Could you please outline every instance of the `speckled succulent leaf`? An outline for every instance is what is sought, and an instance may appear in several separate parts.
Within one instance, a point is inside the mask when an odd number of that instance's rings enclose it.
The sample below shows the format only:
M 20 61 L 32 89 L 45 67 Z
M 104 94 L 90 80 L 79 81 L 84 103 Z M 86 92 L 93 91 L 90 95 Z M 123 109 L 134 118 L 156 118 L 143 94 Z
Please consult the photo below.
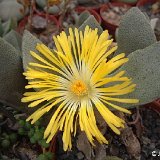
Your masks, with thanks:
M 160 97 L 160 42 L 157 42 L 144 49 L 138 50 L 134 52 L 133 52 L 128 56 L 129 60 L 129 62 L 123 65 L 118 71 L 124 70 L 126 71 L 126 75 L 132 78 L 134 83 L 136 84 L 136 90 L 130 94 L 125 96 L 127 98 L 131 98 L 129 97 L 135 98 L 135 97 L 139 99 L 140 100 L 139 105 L 145 104 L 150 102 Z
M 148 21 L 150 22 L 150 19 L 147 13 L 146 12 L 142 12 L 145 16 Z
M 135 51 L 138 49 L 142 49 L 156 42 L 156 38 L 154 32 L 151 27 L 150 23 L 146 17 L 137 7 L 133 7 L 125 14 L 121 22 L 119 27 L 117 39 L 118 47 L 117 53 L 124 52 L 126 53 L 126 55 L 130 54 L 130 53 Z
M 13 30 L 10 31 L 10 32 L 6 34 L 3 38 L 14 47 L 19 51 L 19 52 L 21 56 L 21 51 L 22 39 L 21 35 L 17 32 Z
M 22 74 L 23 70 L 22 65 L 21 58 L 14 47 L 4 40 L 5 39 L 0 38 L 0 80 L 0 102 L 13 107 L 20 110 L 24 104 L 21 103 L 21 99 L 23 95 L 24 91 L 24 88 L 26 84 L 26 82 L 23 75 Z
M 87 25 L 92 29 L 98 28 L 98 34 L 100 34 L 104 31 L 103 30 L 102 28 L 93 15 L 90 15 L 79 28 L 79 30 L 85 31 L 84 30 Z
M 23 35 L 22 42 L 22 46 L 23 66 L 23 67 L 26 72 L 26 68 L 28 65 L 28 63 L 32 62 L 36 62 L 36 60 L 31 56 L 30 51 L 34 51 L 34 52 L 38 53 L 38 52 L 35 47 L 37 44 L 38 43 L 43 43 L 29 32 L 30 31 L 25 30 Z
M 79 18 L 76 24 L 76 26 L 80 27 L 84 22 L 90 15 L 91 14 L 87 11 L 82 12 L 79 16 Z

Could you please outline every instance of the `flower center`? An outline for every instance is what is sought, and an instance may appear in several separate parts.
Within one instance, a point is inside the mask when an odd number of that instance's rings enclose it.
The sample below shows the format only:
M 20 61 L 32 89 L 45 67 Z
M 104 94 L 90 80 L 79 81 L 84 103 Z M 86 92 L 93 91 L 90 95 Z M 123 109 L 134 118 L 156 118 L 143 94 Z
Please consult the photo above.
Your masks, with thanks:
M 71 91 L 75 93 L 77 96 L 81 96 L 87 94 L 87 90 L 88 90 L 86 85 L 85 84 L 85 83 L 80 80 L 78 80 L 74 82 L 71 86 Z

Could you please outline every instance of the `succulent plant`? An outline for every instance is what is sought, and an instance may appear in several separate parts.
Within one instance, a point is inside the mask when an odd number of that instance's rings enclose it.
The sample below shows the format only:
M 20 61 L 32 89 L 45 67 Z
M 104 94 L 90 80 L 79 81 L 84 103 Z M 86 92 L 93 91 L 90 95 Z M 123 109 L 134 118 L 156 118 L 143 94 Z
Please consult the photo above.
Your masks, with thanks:
M 137 86 L 135 91 L 129 94 L 127 98 L 137 98 L 140 100 L 139 105 L 144 104 L 150 102 L 159 97 L 160 93 L 160 87 L 159 83 L 160 75 L 160 52 L 159 54 L 160 46 L 160 42 L 156 42 L 155 36 L 151 28 L 149 21 L 143 13 L 137 8 L 131 8 L 126 14 L 123 18 L 120 24 L 117 39 L 119 52 L 125 52 L 129 58 L 129 62 L 120 67 L 117 71 L 125 70 L 127 76 L 132 77 L 133 81 Z M 25 31 L 23 36 L 22 43 L 22 54 L 19 54 L 19 50 L 21 50 L 21 39 L 16 38 L 17 42 L 15 44 L 15 37 L 21 38 L 15 34 L 17 33 L 13 32 L 3 38 L 0 38 L 0 54 L 1 58 L 0 65 L 0 102 L 5 103 L 23 111 L 27 111 L 22 107 L 21 99 L 25 89 L 26 82 L 22 74 L 23 70 L 25 70 L 30 62 L 34 62 L 37 61 L 33 59 L 30 54 L 28 54 L 30 50 L 35 51 L 38 53 L 35 49 L 36 44 L 41 42 L 29 32 Z M 86 25 L 88 25 L 93 29 L 98 27 L 99 33 L 103 32 L 102 28 L 93 16 L 88 15 L 86 16 L 81 16 L 82 20 L 79 20 L 79 30 L 83 31 Z M 25 124 L 25 127 L 20 130 L 18 134 L 24 134 L 25 128 L 30 130 L 28 134 L 30 138 L 31 143 L 39 142 L 43 147 L 48 147 L 46 143 L 41 139 L 42 135 L 35 130 L 37 129 L 31 130 L 30 126 Z M 124 105 L 123 107 L 129 108 L 133 106 L 129 105 Z M 13 38 L 9 38 L 10 35 Z M 23 67 L 21 66 L 23 61 Z M 115 74 L 116 72 L 111 73 Z
M 53 156 L 54 156 L 53 153 L 49 152 L 45 152 L 45 153 L 39 155 L 37 159 L 35 160 L 52 160 Z
M 28 139 L 29 137 L 31 143 L 34 144 L 38 144 L 42 146 L 43 148 L 47 148 L 49 147 L 49 143 L 48 142 L 47 144 L 45 139 L 43 139 L 44 129 L 40 120 L 38 121 L 33 125 L 32 125 L 28 122 L 24 121 L 26 120 L 19 119 L 18 121 L 19 125 L 18 134 L 24 136 L 28 136 Z M 14 136 L 16 135 L 10 135 L 11 142 L 12 140 L 13 142 L 15 138 Z
M 76 26 L 81 26 L 84 22 L 90 15 L 91 14 L 87 11 L 82 12 L 79 16 L 76 24 Z
M 20 53 L 21 43 L 21 36 L 17 33 L 15 31 L 11 31 L 2 38 L 0 36 L 0 53 L 1 57 L 0 66 L 1 66 L 0 73 L 2 74 L 0 80 L 0 102 L 6 104 L 15 108 L 19 110 L 24 109 L 24 107 L 20 107 L 21 105 L 21 98 L 24 91 L 24 85 L 27 83 L 22 75 L 23 70 L 22 65 L 22 61 Z
M 160 67 L 160 52 L 159 54 L 160 46 L 160 42 L 157 42 L 156 39 L 155 35 L 151 27 L 149 19 L 136 7 L 133 7 L 125 14 L 120 24 L 118 31 L 117 37 L 118 49 L 116 53 L 124 52 L 127 56 L 128 54 L 129 62 L 119 69 L 118 71 L 122 70 L 126 70 L 127 74 L 128 75 L 132 77 L 135 84 L 137 84 L 136 89 L 134 92 L 129 95 L 129 97 L 138 97 L 140 100 L 139 105 L 145 104 L 150 102 L 158 98 L 159 98 L 160 92 L 160 87 L 159 83 L 160 73 L 158 68 Z
M 23 6 L 16 1 L 18 0 L 4 0 L 0 1 L 0 16 L 4 22 L 5 21 L 6 21 L 10 19 L 11 18 L 16 18 L 17 21 L 21 19 L 22 17 L 23 19 L 23 16 L 20 11 L 21 10 L 23 10 Z
M 133 7 L 126 13 L 120 23 L 120 25 L 118 31 L 117 38 L 118 48 L 117 53 L 125 52 L 127 55 L 139 49 L 143 49 L 148 46 L 156 42 L 156 38 L 154 32 L 151 27 L 150 22 L 150 21 L 137 7 Z
M 10 32 L 5 35 L 4 35 L 3 39 L 7 41 L 9 43 L 19 51 L 19 54 L 21 54 L 21 51 L 22 39 L 21 35 L 17 32 L 13 30 L 10 31 Z
M 0 141 L 0 145 L 2 148 L 3 149 L 7 149 L 17 141 L 17 134 L 15 133 L 9 133 L 9 134 L 5 132 L 4 132 L 2 133 L 1 134 Z
M 2 21 L 0 18 L 0 37 L 3 37 L 13 29 L 13 30 L 16 29 L 17 25 L 17 21 L 15 19 L 11 18 L 5 22 L 2 23 Z

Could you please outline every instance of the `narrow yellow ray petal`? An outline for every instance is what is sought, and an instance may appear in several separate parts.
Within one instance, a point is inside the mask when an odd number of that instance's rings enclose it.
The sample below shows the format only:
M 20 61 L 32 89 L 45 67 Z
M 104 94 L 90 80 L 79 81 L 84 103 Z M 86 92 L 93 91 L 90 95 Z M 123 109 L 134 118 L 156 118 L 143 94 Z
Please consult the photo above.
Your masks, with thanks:
M 118 92 L 122 89 L 130 85 L 132 82 L 131 80 L 127 81 L 126 81 L 122 83 L 114 85 L 110 87 L 104 88 L 97 88 L 97 91 L 100 92 Z
M 36 63 L 29 63 L 29 65 L 36 67 L 48 69 L 59 73 L 68 78 L 68 76 L 65 72 L 54 66 L 51 67 L 43 65 Z
M 28 107 L 34 107 L 43 102 L 47 99 L 44 98 L 43 99 L 37 100 L 29 104 Z
M 73 52 L 75 60 L 75 62 L 78 68 L 79 65 L 78 64 L 78 57 L 76 49 L 76 45 L 73 32 L 71 28 L 69 28 L 70 37 L 71 45 L 72 43 Z
M 104 53 L 101 57 L 94 59 L 94 62 L 92 64 L 93 71 L 94 71 L 104 59 L 105 61 L 107 57 L 117 50 L 117 46 L 116 46 L 112 48 L 108 51 Z M 109 46 L 112 42 L 112 40 L 108 40 L 108 42 L 107 46 Z
M 54 66 L 48 62 L 41 57 L 39 55 L 32 51 L 30 51 L 30 54 L 35 58 L 41 62 L 51 67 Z
M 109 78 L 104 78 L 102 79 L 93 86 L 98 87 L 99 87 L 108 83 L 118 81 L 116 82 L 121 81 L 127 81 L 130 79 L 127 77 L 123 77 L 119 78 L 115 77 L 107 77 Z
M 66 105 L 67 101 L 63 101 L 57 109 L 53 115 L 44 133 L 44 139 L 47 138 L 50 133 L 52 129 L 52 127 L 57 116 L 62 108 Z
M 95 118 L 92 106 L 89 107 L 88 105 L 87 110 L 89 123 L 92 130 L 93 133 L 94 131 L 94 135 L 97 140 L 101 143 L 105 143 L 108 144 L 108 142 L 99 130 L 96 124 Z
M 101 99 L 103 102 L 107 104 L 116 109 L 125 113 L 131 114 L 132 113 L 128 110 L 119 106 L 108 102 L 108 101 Z
M 118 134 L 119 136 L 120 132 L 114 125 L 109 122 L 107 123 L 112 130 L 117 134 Z
M 33 117 L 32 115 L 32 117 L 33 121 L 32 119 L 31 124 L 33 124 L 41 117 L 53 107 L 53 104 L 50 105 L 43 109 L 37 112 L 36 113 Z
M 114 57 L 109 61 L 107 62 L 110 63 L 111 62 L 112 63 L 125 57 L 125 53 L 120 53 L 122 54 L 118 54 L 118 55 Z
M 87 114 L 87 112 L 88 102 L 86 101 L 81 101 L 81 104 L 80 113 L 81 111 L 84 118 L 82 119 L 81 119 L 83 127 L 84 130 L 89 140 L 92 145 L 95 145 L 93 142 L 94 139 L 93 136 L 95 137 L 96 134 L 95 129 L 93 131 L 94 126 L 92 121 L 92 123 L 90 123 L 89 118 Z M 96 126 L 96 123 L 95 124 Z
M 63 51 L 56 37 L 57 36 L 53 36 L 53 39 L 58 52 L 63 52 Z M 59 57 L 59 56 L 58 55 L 58 57 Z
M 111 101 L 115 101 L 123 103 L 137 103 L 140 101 L 137 99 L 124 99 L 118 98 L 114 98 L 103 96 L 101 96 L 103 99 Z
M 100 113 L 107 123 L 111 123 L 115 126 L 118 127 L 122 126 L 124 121 L 115 115 L 106 107 L 104 105 L 102 102 L 99 102 L 101 101 L 96 98 L 93 98 L 93 101 L 97 109 Z
M 82 46 L 84 37 L 83 39 L 83 35 L 81 31 L 80 32 L 79 34 L 78 29 L 74 28 L 76 29 L 74 31 L 75 35 L 76 45 L 75 43 L 77 50 L 77 57 L 78 61 L 79 69 L 81 68 L 81 59 L 82 49 L 83 47 Z
M 69 122 L 69 121 L 71 118 L 72 113 L 73 113 L 71 109 L 68 113 L 68 116 L 67 114 L 64 126 L 64 130 L 62 138 L 63 142 L 65 145 L 64 149 L 65 148 L 66 151 L 68 148 L 69 144 L 71 140 L 71 126 Z
M 54 54 L 56 53 L 52 53 L 49 49 L 48 47 L 43 44 L 37 44 L 36 49 L 42 54 L 50 61 L 54 64 L 56 64 L 58 66 L 61 64 L 59 63 L 57 58 L 56 58 Z

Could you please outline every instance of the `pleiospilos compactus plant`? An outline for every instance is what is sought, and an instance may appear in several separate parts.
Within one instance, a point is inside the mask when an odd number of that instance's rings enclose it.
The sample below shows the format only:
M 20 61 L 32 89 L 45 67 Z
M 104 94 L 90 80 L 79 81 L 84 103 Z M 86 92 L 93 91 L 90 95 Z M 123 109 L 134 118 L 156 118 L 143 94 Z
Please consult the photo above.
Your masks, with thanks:
M 119 127 L 124 127 L 124 121 L 112 113 L 112 110 L 115 109 L 126 113 L 130 113 L 129 108 L 139 105 L 145 104 L 159 98 L 160 92 L 160 85 L 159 81 L 160 77 L 160 43 L 156 41 L 155 35 L 151 28 L 149 20 L 138 8 L 131 8 L 124 16 L 119 27 L 117 39 L 118 47 L 109 48 L 112 42 L 108 37 L 108 31 L 103 31 L 92 15 L 80 22 L 81 26 L 70 29 L 53 38 L 55 43 L 55 49 L 51 49 L 43 44 L 29 32 L 25 31 L 22 40 L 22 51 L 18 44 L 20 44 L 19 37 L 12 39 L 0 39 L 0 52 L 1 56 L 0 67 L 0 101 L 30 114 L 30 115 L 27 120 L 33 123 L 48 112 L 52 115 L 51 119 L 47 126 L 43 137 L 49 142 L 59 130 L 63 131 L 63 142 L 64 150 L 71 149 L 72 145 L 71 140 L 71 134 L 76 135 L 77 122 L 79 122 L 80 129 L 85 132 L 90 142 L 94 145 L 95 139 L 102 143 L 108 143 L 97 127 L 94 110 L 98 110 L 108 125 L 115 133 L 120 134 Z M 111 59 L 107 57 L 116 51 L 115 56 Z M 14 37 L 15 32 L 11 32 L 10 37 Z M 35 112 L 30 113 L 32 107 Z

